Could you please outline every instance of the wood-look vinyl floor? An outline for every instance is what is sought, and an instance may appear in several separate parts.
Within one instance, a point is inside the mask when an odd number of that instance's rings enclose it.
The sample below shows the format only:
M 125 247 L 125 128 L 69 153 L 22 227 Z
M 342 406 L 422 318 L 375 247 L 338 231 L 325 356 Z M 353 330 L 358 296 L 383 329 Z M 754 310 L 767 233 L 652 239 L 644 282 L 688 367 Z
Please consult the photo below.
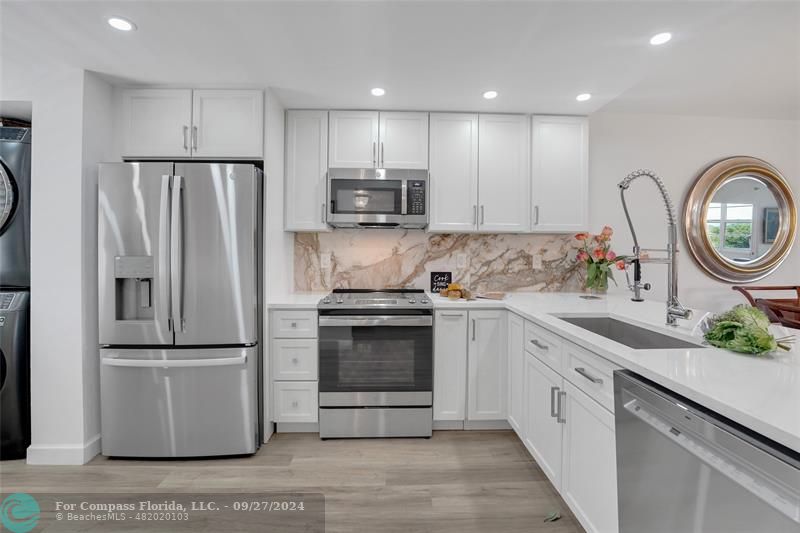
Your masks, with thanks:
M 289 491 L 322 492 L 326 499 L 326 531 L 330 533 L 348 532 L 410 532 L 499 533 L 514 532 L 583 533 L 583 529 L 514 433 L 509 431 L 437 431 L 431 439 L 370 439 L 321 441 L 316 434 L 277 434 L 253 456 L 221 459 L 152 461 L 97 458 L 85 466 L 30 466 L 21 461 L 0 462 L 0 488 L 5 492 L 269 492 Z M 563 517 L 555 522 L 544 522 L 544 518 L 556 510 Z

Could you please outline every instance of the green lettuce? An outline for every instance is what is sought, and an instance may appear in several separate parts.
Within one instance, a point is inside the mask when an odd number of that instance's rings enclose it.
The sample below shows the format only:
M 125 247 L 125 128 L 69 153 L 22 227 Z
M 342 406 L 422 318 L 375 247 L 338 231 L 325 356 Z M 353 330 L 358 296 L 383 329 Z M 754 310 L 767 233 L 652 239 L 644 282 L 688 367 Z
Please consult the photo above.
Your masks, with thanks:
M 705 339 L 710 345 L 737 352 L 761 355 L 775 351 L 779 346 L 773 335 L 769 333 L 768 328 L 770 323 L 768 318 L 760 309 L 741 304 L 724 313 L 713 317 L 710 328 L 705 334 Z

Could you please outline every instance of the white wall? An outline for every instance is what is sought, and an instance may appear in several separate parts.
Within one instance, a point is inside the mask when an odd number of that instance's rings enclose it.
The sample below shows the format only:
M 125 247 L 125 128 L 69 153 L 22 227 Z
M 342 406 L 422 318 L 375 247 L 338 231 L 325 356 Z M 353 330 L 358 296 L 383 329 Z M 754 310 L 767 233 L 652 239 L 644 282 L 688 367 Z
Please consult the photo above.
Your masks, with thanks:
M 115 160 L 112 156 L 112 86 L 94 73 L 84 72 L 82 162 L 83 167 L 82 242 L 83 299 L 82 304 L 83 336 L 83 390 L 84 430 L 87 441 L 92 443 L 91 449 L 86 450 L 90 457 L 99 452 L 100 434 L 100 405 L 98 327 L 98 290 L 97 203 L 98 163 Z
M 664 181 L 681 220 L 684 198 L 698 174 L 711 162 L 728 156 L 747 155 L 765 159 L 777 167 L 789 182 L 796 196 L 800 198 L 800 122 L 794 121 L 741 119 L 633 114 L 598 113 L 590 117 L 590 231 L 597 232 L 607 223 L 617 231 L 612 242 L 618 254 L 630 253 L 632 242 L 621 207 L 617 183 L 633 170 L 647 168 L 654 170 Z M 685 242 L 681 234 L 679 265 L 679 295 L 685 305 L 718 311 L 745 300 L 730 289 L 731 285 L 711 278 L 695 264 L 688 254 Z M 639 178 L 625 194 L 641 247 L 662 248 L 666 245 L 666 215 L 655 185 L 646 178 Z M 763 284 L 797 284 L 800 270 L 800 245 L 796 242 L 791 255 L 776 272 L 758 283 Z M 654 288 L 644 297 L 661 300 L 665 299 L 666 267 L 661 265 L 644 265 L 643 276 Z M 625 291 L 623 275 L 617 275 L 619 287 L 611 290 Z
M 61 65 L 50 65 L 4 54 L 2 58 L 3 74 L 0 78 L 0 100 L 31 100 L 33 108 L 31 254 L 31 391 L 32 443 L 28 451 L 28 462 L 39 464 L 81 464 L 91 457 L 96 446 L 94 421 L 86 420 L 84 407 L 85 381 L 83 358 L 85 343 L 84 310 L 91 307 L 84 285 L 83 212 L 85 201 L 82 184 L 83 164 L 83 134 L 84 70 Z

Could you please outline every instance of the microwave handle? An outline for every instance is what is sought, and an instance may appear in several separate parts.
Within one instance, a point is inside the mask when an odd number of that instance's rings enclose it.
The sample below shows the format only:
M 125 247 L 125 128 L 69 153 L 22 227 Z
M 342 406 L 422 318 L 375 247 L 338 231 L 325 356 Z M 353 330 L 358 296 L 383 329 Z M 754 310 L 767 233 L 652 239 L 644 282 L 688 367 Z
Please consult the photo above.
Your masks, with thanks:
M 401 183 L 402 183 L 401 188 L 401 214 L 406 216 L 407 212 L 407 180 L 403 179 Z

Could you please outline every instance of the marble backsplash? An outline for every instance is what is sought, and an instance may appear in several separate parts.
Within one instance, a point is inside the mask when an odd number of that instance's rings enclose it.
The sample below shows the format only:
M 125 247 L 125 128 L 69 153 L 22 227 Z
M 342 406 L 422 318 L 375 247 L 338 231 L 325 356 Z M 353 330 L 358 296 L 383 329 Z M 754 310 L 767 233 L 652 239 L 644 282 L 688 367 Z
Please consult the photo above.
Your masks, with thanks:
M 430 290 L 430 272 L 451 271 L 455 282 L 459 282 L 474 291 L 561 291 L 580 290 L 585 270 L 574 261 L 577 244 L 572 235 L 523 235 L 501 234 L 484 235 L 460 234 L 430 234 L 417 230 L 338 230 L 328 233 L 296 233 L 294 244 L 294 284 L 297 291 L 323 291 L 338 288 L 390 288 L 411 287 Z

